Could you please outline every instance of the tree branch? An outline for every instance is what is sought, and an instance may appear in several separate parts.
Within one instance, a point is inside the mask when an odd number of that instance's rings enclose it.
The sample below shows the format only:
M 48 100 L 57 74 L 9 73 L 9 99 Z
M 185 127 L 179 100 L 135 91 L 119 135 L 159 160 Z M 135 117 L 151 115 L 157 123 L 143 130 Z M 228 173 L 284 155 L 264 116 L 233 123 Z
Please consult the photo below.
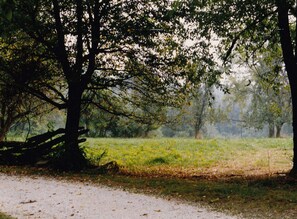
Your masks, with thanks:
M 67 105 L 66 103 L 64 104 L 63 104 L 56 102 L 50 98 L 40 91 L 37 90 L 28 86 L 27 86 L 23 88 L 25 89 L 23 90 L 25 90 L 31 94 L 32 95 L 52 105 L 58 108 L 59 109 L 65 109 Z
M 223 59 L 223 62 L 226 63 L 234 48 L 237 42 L 245 32 L 256 26 L 256 25 L 260 23 L 271 15 L 275 13 L 277 11 L 275 10 L 257 19 L 238 33 L 236 34 L 232 41 L 230 46 L 227 51 Z
M 61 20 L 59 3 L 57 0 L 53 0 L 54 12 L 54 16 L 57 34 L 57 48 L 55 48 L 55 53 L 57 56 L 62 66 L 63 70 L 64 73 L 68 81 L 70 80 L 70 65 L 67 54 L 65 44 L 65 37 L 63 31 L 63 26 Z
M 77 24 L 77 37 L 76 48 L 77 50 L 75 68 L 76 66 L 76 70 L 75 74 L 80 75 L 82 70 L 83 60 L 83 27 L 82 29 L 83 24 L 82 23 L 83 15 L 82 0 L 77 0 L 76 6 Z

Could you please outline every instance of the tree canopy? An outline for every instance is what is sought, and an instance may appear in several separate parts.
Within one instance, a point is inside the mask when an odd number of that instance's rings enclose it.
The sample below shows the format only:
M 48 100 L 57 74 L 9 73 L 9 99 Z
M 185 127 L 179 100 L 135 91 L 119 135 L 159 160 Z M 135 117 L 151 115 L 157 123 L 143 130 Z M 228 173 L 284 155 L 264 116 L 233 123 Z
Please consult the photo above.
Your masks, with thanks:
M 51 80 L 59 79 L 57 84 L 47 85 L 50 92 L 44 92 L 34 85 L 26 87 L 34 95 L 61 109 L 66 109 L 67 113 L 64 151 L 61 156 L 61 165 L 67 169 L 79 169 L 85 165 L 85 160 L 78 145 L 78 134 L 81 110 L 83 105 L 92 104 L 100 109 L 110 113 L 137 116 L 136 108 L 150 103 L 175 105 L 182 101 L 182 98 L 170 98 L 174 95 L 182 95 L 187 89 L 187 72 L 183 66 L 187 65 L 188 54 L 184 47 L 184 41 L 176 35 L 177 29 L 182 27 L 180 20 L 176 18 L 173 12 L 171 1 L 145 1 L 141 0 L 121 1 L 89 0 L 72 2 L 68 1 L 51 1 L 15 1 L 14 15 L 11 21 L 7 22 L 6 31 L 7 38 L 20 31 L 41 50 L 36 55 L 37 59 L 44 57 L 49 61 L 51 69 L 45 69 L 43 73 L 48 74 Z M 123 105 L 133 105 L 134 107 L 119 107 Z

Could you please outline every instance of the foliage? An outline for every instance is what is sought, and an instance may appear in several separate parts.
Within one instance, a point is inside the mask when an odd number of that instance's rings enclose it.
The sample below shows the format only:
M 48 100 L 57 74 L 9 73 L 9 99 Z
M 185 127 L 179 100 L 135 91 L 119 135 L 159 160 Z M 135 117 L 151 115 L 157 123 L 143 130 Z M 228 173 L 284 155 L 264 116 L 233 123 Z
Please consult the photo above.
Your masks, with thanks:
M 202 83 L 199 85 L 189 93 L 188 97 L 184 104 L 181 108 L 167 109 L 167 115 L 169 122 L 162 126 L 162 132 L 164 136 L 169 137 L 190 137 L 201 138 L 204 136 L 209 136 L 210 132 L 206 127 L 216 125 L 220 123 L 228 122 L 228 118 L 227 112 L 221 102 L 221 96 L 219 96 L 220 89 L 208 88 L 206 84 Z
M 49 111 L 50 109 L 45 103 L 41 101 L 29 92 L 29 86 L 39 87 L 41 90 L 45 90 L 44 82 L 49 80 L 49 76 L 43 72 L 49 71 L 49 65 L 43 60 L 37 58 L 37 55 L 41 50 L 40 46 L 36 45 L 21 33 L 17 33 L 12 37 L 0 38 L 0 73 L 1 77 L 0 82 L 0 105 L 1 109 L 0 116 L 0 141 L 2 141 L 12 126 L 18 123 L 25 123 L 31 120 L 31 117 L 36 117 Z M 53 83 L 53 81 L 50 81 L 45 84 Z
M 128 111 L 134 112 L 133 114 L 117 113 L 112 113 L 99 108 L 93 105 L 89 105 L 84 109 L 82 111 L 82 115 L 81 124 L 90 130 L 89 136 L 94 137 L 148 137 L 150 131 L 157 129 L 161 124 L 166 122 L 165 111 L 165 107 L 153 102 L 148 103 L 144 101 L 139 100 L 138 106 L 133 105 L 128 103 L 124 104 L 120 102 L 115 103 L 118 109 L 125 109 Z M 113 94 L 111 93 L 104 92 L 107 98 L 101 99 L 101 105 L 105 104 L 103 101 L 108 99 L 109 103 L 113 98 Z M 130 98 L 135 100 L 135 93 L 132 93 Z
M 275 136 L 274 126 L 277 131 L 276 137 L 280 137 L 280 131 L 284 123 L 290 124 L 292 116 L 291 111 L 291 100 L 290 89 L 288 79 L 282 65 L 282 61 L 279 48 L 278 47 L 272 51 L 270 50 L 258 55 L 258 61 L 254 60 L 254 65 L 248 67 L 247 69 L 248 73 L 242 76 L 237 80 L 235 76 L 231 80 L 232 84 L 230 90 L 232 94 L 228 96 L 232 99 L 230 101 L 239 103 L 241 110 L 241 121 L 248 127 L 253 127 L 257 129 L 263 129 L 264 125 L 268 125 L 270 130 L 269 134 L 270 138 Z
M 2 19 L 9 20 L 11 20 L 13 15 L 14 5 L 14 0 L 0 0 L 0 26 L 2 22 Z
M 61 65 L 74 65 L 73 69 L 67 69 L 73 71 L 80 66 L 77 62 L 82 62 L 83 71 L 78 73 L 86 76 L 81 78 L 87 80 L 84 84 L 86 90 L 83 99 L 83 103 L 88 103 L 96 97 L 96 106 L 107 111 L 115 112 L 123 110 L 116 105 L 121 101 L 132 103 L 132 97 L 135 105 L 140 101 L 156 100 L 165 101 L 170 93 L 182 86 L 180 81 L 183 77 L 184 71 L 180 68 L 172 68 L 175 66 L 184 64 L 183 52 L 178 39 L 173 38 L 175 20 L 169 21 L 169 18 L 174 18 L 169 13 L 171 9 L 163 6 L 168 2 L 154 2 L 140 1 L 132 2 L 121 1 L 117 4 L 113 2 L 87 2 L 72 4 L 57 3 L 53 9 L 46 0 L 37 4 L 29 2 L 17 2 L 19 6 L 13 23 L 17 28 L 21 28 L 31 38 L 44 46 L 48 53 L 56 54 Z M 56 23 L 58 18 L 53 16 L 54 10 L 59 10 L 62 17 L 62 33 L 64 38 L 69 41 L 62 49 L 66 47 L 66 53 L 69 63 L 63 63 L 58 53 L 54 48 L 59 43 L 60 37 L 47 31 L 57 29 Z M 72 18 L 78 15 L 75 8 L 79 8 L 86 14 L 81 17 L 81 32 L 76 31 L 77 27 Z M 80 42 L 83 46 L 83 54 L 78 54 L 77 46 Z M 95 58 L 92 68 L 88 69 L 90 58 L 93 54 Z M 76 61 L 77 55 L 81 55 L 84 59 Z M 73 39 L 79 38 L 84 35 L 79 43 Z M 40 18 L 39 14 L 44 11 L 48 11 Z M 101 14 L 96 14 L 94 10 L 98 10 Z M 65 77 L 66 82 L 69 83 L 69 78 Z M 65 13 L 72 10 L 73 14 Z M 100 29 L 96 32 L 95 26 Z M 20 23 L 19 17 L 23 18 Z
M 192 30 L 189 34 L 198 36 L 210 40 L 216 40 L 220 42 L 218 45 L 215 45 L 216 51 L 220 58 L 225 61 L 234 55 L 232 52 L 235 49 L 246 52 L 247 57 L 252 57 L 254 50 L 264 48 L 267 41 L 275 43 L 278 42 L 279 38 L 277 26 L 277 14 L 275 8 L 275 1 L 268 0 L 262 1 L 242 0 L 236 1 L 230 0 L 218 1 L 220 0 L 210 1 L 200 1 L 190 0 L 179 3 L 180 13 L 186 14 L 188 22 L 193 23 L 194 28 Z

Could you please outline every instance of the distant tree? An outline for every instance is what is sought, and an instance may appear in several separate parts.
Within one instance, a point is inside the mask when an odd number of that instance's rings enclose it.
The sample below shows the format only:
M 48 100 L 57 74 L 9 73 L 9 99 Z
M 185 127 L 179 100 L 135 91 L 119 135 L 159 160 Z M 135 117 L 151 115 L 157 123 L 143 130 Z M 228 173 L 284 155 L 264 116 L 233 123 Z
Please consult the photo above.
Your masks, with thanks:
M 191 123 L 193 124 L 195 133 L 194 134 L 194 135 L 196 139 L 200 139 L 203 137 L 202 130 L 203 127 L 208 118 L 209 106 L 211 102 L 210 93 L 211 92 L 209 87 L 205 86 L 200 86 L 193 95 L 191 110 L 193 118 Z
M 207 125 L 211 125 L 219 123 L 228 122 L 228 112 L 216 101 L 215 94 L 215 88 L 209 87 L 209 85 L 201 83 L 200 85 L 195 87 L 189 95 L 182 108 L 168 109 L 167 115 L 167 119 L 169 122 L 162 127 L 162 131 L 165 136 L 172 137 L 176 135 L 188 136 L 192 136 L 197 139 L 203 138 L 203 135 L 207 134 Z
M 152 106 L 143 106 L 139 109 L 135 109 L 142 112 L 137 112 L 137 116 L 128 116 L 121 114 L 110 113 L 96 107 L 96 106 L 91 105 L 82 110 L 82 114 L 81 125 L 86 127 L 87 129 L 91 129 L 87 136 L 96 137 L 148 137 L 150 131 L 152 131 L 160 127 L 161 124 L 165 122 L 165 117 L 161 118 L 160 114 L 164 111 L 157 112 L 155 107 L 154 111 Z M 129 107 L 127 106 L 121 106 L 124 107 Z
M 291 99 L 289 86 L 283 85 L 278 90 L 274 90 L 271 86 L 271 81 L 266 81 L 250 87 L 253 89 L 250 106 L 249 106 L 247 114 L 244 116 L 243 120 L 245 120 L 249 126 L 258 127 L 263 127 L 263 124 L 268 124 L 269 130 L 269 137 L 280 137 L 283 124 L 290 123 L 291 119 Z M 287 83 L 283 75 L 279 75 L 276 80 L 278 80 Z
M 289 83 L 284 70 L 279 46 L 274 48 L 274 49 L 265 51 L 258 55 L 258 61 L 254 60 L 253 65 L 246 66 L 246 70 L 247 72 L 237 79 L 237 76 L 232 78 L 229 98 L 229 102 L 233 101 L 241 106 L 241 120 L 246 127 L 252 127 L 258 129 L 262 129 L 266 124 L 268 127 L 268 137 L 280 137 L 282 125 L 291 122 L 291 100 Z
M 104 111 L 92 106 L 89 106 L 83 109 L 82 108 L 81 122 L 81 126 L 82 126 L 89 130 L 89 131 L 86 135 L 89 137 L 109 137 L 110 135 L 111 130 L 113 130 L 117 123 L 119 119 L 119 117 L 113 114 Z

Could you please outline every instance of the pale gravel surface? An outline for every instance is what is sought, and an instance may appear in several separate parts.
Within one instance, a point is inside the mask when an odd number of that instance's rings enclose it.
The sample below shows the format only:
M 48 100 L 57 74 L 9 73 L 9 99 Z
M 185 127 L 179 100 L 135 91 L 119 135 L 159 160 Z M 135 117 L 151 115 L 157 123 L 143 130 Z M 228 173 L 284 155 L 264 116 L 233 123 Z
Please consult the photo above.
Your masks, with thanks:
M 168 219 L 172 218 L 191 219 L 195 218 L 214 219 L 234 219 L 235 217 L 230 216 L 220 213 L 208 211 L 204 208 L 166 200 L 150 196 L 130 193 L 122 190 L 88 184 L 89 183 L 72 182 L 68 182 L 55 179 L 19 176 L 10 176 L 0 173 L 0 212 L 4 212 L 21 219 L 33 219 L 37 218 L 48 219 L 65 219 L 69 218 L 74 219 L 84 218 L 89 219 L 121 219 L 152 218 L 157 219 L 161 218 Z

